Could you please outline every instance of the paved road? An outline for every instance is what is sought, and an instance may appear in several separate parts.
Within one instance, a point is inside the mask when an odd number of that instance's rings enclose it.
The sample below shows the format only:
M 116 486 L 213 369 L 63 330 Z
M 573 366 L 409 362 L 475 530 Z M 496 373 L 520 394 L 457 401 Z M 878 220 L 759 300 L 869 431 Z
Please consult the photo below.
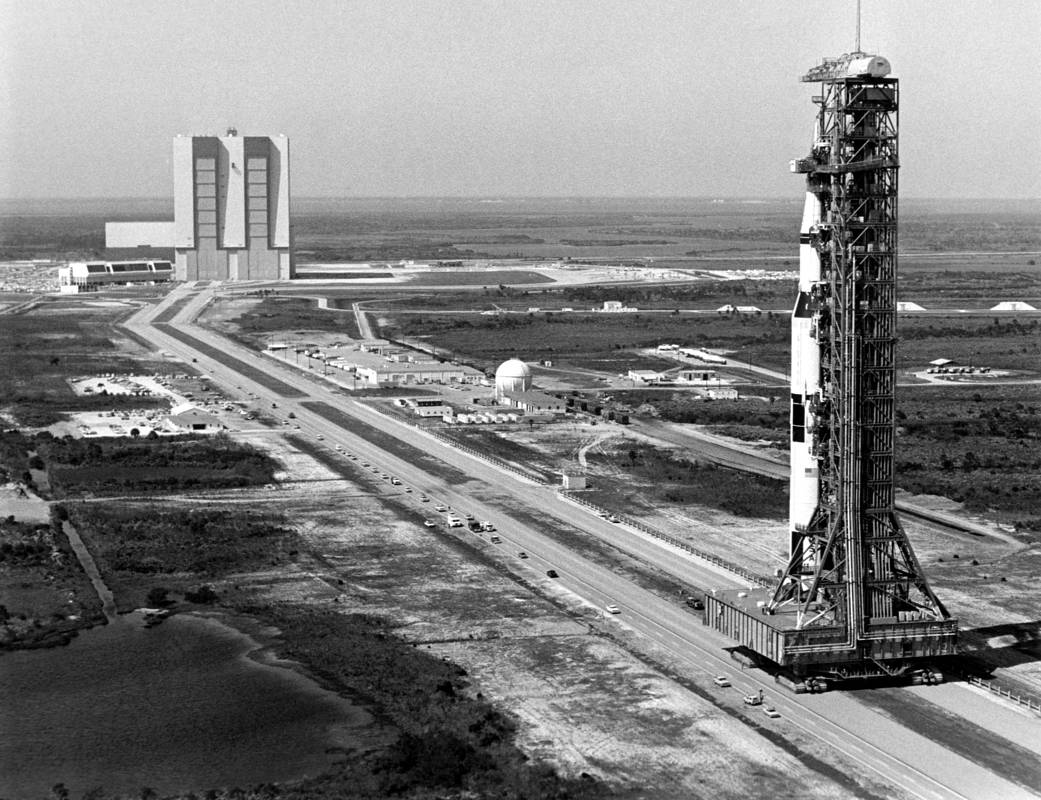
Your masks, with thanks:
M 759 721 L 781 731 L 796 729 L 817 738 L 888 780 L 921 798 L 1014 798 L 1038 796 L 970 759 L 936 743 L 862 701 L 854 692 L 793 696 L 778 690 L 763 672 L 739 672 L 722 649 L 730 643 L 710 630 L 685 609 L 637 586 L 611 570 L 580 555 L 532 525 L 509 516 L 514 503 L 564 519 L 652 563 L 657 563 L 696 582 L 705 580 L 704 566 L 682 560 L 655 542 L 644 542 L 632 531 L 548 502 L 555 494 L 431 440 L 422 442 L 421 449 L 473 477 L 468 482 L 452 483 L 307 410 L 299 401 L 278 397 L 281 410 L 294 409 L 303 434 L 325 437 L 323 442 L 341 446 L 432 497 L 496 523 L 506 552 L 524 550 L 532 557 L 513 565 L 518 574 L 542 574 L 551 567 L 561 574 L 560 584 L 595 605 L 617 602 L 623 609 L 617 620 L 706 675 L 726 670 L 739 690 L 762 688 L 783 715 L 782 721 Z M 240 359 L 251 360 L 278 379 L 303 385 L 314 399 L 327 401 L 387 433 L 416 441 L 416 433 L 358 403 L 346 402 L 327 387 L 313 383 L 208 331 L 190 328 L 191 335 Z M 166 350 L 197 361 L 218 382 L 271 399 L 271 392 L 245 375 L 230 374 L 220 362 L 149 326 L 148 319 L 163 310 L 143 309 L 128 325 Z M 207 298 L 203 292 L 190 300 L 172 320 L 179 327 L 201 309 Z M 991 703 L 984 712 L 976 712 L 966 723 L 984 724 L 986 716 L 1001 716 L 1003 708 Z M 916 696 L 908 692 L 907 703 L 916 703 Z M 717 572 L 717 586 L 726 583 Z

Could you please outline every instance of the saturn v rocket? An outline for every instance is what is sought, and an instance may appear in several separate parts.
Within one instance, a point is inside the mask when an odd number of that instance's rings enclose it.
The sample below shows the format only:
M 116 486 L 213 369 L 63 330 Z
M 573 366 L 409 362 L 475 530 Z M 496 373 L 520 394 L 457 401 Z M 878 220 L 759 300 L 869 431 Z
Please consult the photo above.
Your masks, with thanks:
M 800 231 L 800 248 L 798 294 L 792 317 L 791 344 L 791 370 L 790 499 L 789 518 L 792 531 L 807 528 L 818 505 L 819 489 L 815 437 L 816 421 L 814 413 L 822 401 L 821 392 L 820 352 L 815 321 L 815 289 L 821 278 L 821 261 L 812 239 L 821 220 L 821 202 L 813 192 L 807 190 Z

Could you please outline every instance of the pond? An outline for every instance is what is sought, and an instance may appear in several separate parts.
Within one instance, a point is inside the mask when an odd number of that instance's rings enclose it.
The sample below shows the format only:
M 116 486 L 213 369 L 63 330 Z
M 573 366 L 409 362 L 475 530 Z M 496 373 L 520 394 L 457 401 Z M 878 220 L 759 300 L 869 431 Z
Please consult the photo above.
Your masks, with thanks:
M 145 785 L 163 793 L 286 781 L 319 774 L 346 748 L 364 745 L 372 735 L 372 716 L 293 670 L 249 657 L 259 650 L 255 640 L 215 619 L 189 615 L 177 615 L 148 630 L 137 613 L 80 634 L 69 646 L 45 650 L 12 652 L 0 656 L 0 797 L 15 800 L 44 798 L 53 784 L 64 782 L 74 799 L 98 785 L 111 793 L 138 793 Z

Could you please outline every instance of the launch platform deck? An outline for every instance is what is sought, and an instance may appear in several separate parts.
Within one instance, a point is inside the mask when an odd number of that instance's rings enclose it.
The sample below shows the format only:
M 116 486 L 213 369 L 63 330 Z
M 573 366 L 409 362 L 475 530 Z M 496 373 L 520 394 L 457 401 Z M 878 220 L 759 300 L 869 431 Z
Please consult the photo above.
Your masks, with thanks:
M 803 674 L 855 662 L 901 663 L 953 655 L 957 638 L 957 621 L 922 618 L 918 613 L 906 612 L 899 617 L 874 620 L 863 633 L 852 641 L 846 625 L 828 625 L 826 616 L 811 622 L 806 620 L 800 629 L 795 606 L 782 606 L 772 613 L 768 611 L 773 592 L 767 589 L 745 591 L 719 590 L 705 595 L 704 623 L 772 662 L 797 674 Z

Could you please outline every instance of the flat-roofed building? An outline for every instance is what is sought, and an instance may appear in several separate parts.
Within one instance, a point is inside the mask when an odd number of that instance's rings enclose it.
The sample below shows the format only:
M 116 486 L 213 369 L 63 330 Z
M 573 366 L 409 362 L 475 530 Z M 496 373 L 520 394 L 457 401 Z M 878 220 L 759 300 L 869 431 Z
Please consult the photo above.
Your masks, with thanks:
M 64 293 L 72 293 L 97 291 L 99 287 L 108 285 L 145 284 L 163 283 L 172 279 L 173 267 L 170 261 L 141 261 L 106 261 L 70 262 L 67 266 L 59 268 L 59 292 Z
M 449 364 L 417 364 L 405 362 L 397 363 L 388 362 L 375 366 L 358 366 L 355 373 L 359 381 L 374 387 L 428 383 L 446 384 L 464 382 L 465 372 L 461 367 Z
M 106 247 L 173 247 L 176 280 L 285 280 L 293 277 L 290 225 L 289 145 L 287 136 L 241 136 L 232 128 L 223 136 L 177 136 L 173 143 L 174 193 L 174 223 L 107 223 L 106 228 Z
M 525 391 L 523 392 L 508 392 L 503 394 L 501 402 L 523 411 L 527 414 L 563 414 L 566 410 L 566 404 L 564 400 L 538 391 Z
M 635 383 L 651 384 L 660 383 L 664 380 L 662 373 L 650 370 L 629 370 L 627 377 Z
M 404 399 L 404 404 L 414 414 L 421 417 L 442 417 L 452 414 L 452 407 L 441 397 L 432 397 L 417 396 Z
M 684 383 L 697 383 L 718 382 L 719 378 L 716 370 L 700 368 L 684 368 L 679 371 L 677 375 L 677 381 Z

